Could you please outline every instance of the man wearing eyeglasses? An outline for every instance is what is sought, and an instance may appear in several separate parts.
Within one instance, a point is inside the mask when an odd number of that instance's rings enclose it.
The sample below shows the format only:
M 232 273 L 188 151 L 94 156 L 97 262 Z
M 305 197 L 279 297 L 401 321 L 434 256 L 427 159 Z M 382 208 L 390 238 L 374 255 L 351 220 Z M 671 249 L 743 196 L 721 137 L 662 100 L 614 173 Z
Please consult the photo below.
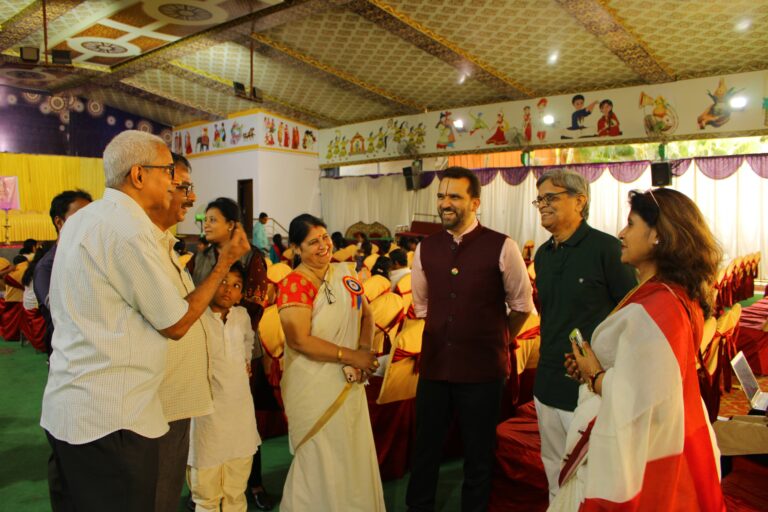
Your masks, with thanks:
M 533 204 L 539 211 L 542 225 L 553 236 L 537 250 L 534 261 L 537 288 L 541 311 L 541 337 L 540 356 L 534 387 L 534 396 L 541 438 L 541 455 L 548 481 L 551 501 L 558 489 L 558 479 L 565 450 L 566 435 L 577 404 L 579 384 L 568 378 L 564 371 L 564 354 L 572 351 L 568 335 L 574 327 L 580 330 L 585 340 L 589 341 L 596 326 L 603 321 L 623 297 L 636 283 L 634 270 L 620 262 L 621 253 L 619 240 L 587 225 L 590 203 L 589 184 L 583 176 L 573 172 L 554 170 L 543 174 L 537 181 L 538 196 Z
M 190 418 L 210 414 L 213 410 L 212 392 L 209 377 L 209 350 L 205 322 L 197 320 L 181 339 L 169 342 L 166 358 L 165 373 L 158 392 L 169 431 L 158 439 L 159 449 L 159 461 L 154 512 L 173 512 L 177 510 L 183 486 L 189 449 Z M 161 241 L 162 247 L 174 246 L 177 240 L 169 229 L 183 221 L 187 212 L 194 204 L 196 198 L 190 172 L 191 167 L 186 157 L 172 152 L 174 167 L 173 191 L 169 209 L 156 212 L 151 217 L 154 224 L 163 231 Z M 186 296 L 194 290 L 194 283 L 183 265 L 179 262 L 176 251 L 170 251 L 174 269 L 168 274 L 181 297 Z
M 103 198 L 88 205 L 67 220 L 61 234 L 53 270 L 49 298 L 54 325 L 49 375 L 43 398 L 41 424 L 45 430 L 64 484 L 61 494 L 51 494 L 52 509 L 91 511 L 114 510 L 143 512 L 154 509 L 158 475 L 159 439 L 169 430 L 158 390 L 166 371 L 166 359 L 169 343 L 184 343 L 183 337 L 197 324 L 229 267 L 250 248 L 242 226 L 236 227 L 233 238 L 222 247 L 218 263 L 211 275 L 197 288 L 184 296 L 169 276 L 179 271 L 163 230 L 153 222 L 170 209 L 177 184 L 172 156 L 161 138 L 140 131 L 125 131 L 114 138 L 104 151 L 105 189 Z

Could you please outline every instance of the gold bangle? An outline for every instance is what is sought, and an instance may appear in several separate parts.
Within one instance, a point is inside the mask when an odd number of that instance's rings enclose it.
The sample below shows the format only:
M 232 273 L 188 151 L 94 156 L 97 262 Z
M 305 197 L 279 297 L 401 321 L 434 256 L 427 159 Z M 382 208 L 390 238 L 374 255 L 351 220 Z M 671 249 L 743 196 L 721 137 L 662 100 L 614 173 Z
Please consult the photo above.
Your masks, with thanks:
M 343 352 L 342 348 L 340 346 L 337 351 L 337 358 L 338 362 L 342 362 Z

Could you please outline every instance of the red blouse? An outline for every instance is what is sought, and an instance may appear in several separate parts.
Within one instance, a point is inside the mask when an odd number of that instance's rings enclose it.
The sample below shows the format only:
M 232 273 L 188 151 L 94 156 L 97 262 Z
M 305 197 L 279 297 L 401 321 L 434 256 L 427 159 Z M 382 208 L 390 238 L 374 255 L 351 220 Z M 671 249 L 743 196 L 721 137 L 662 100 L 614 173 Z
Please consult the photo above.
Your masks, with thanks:
M 287 275 L 278 285 L 278 292 L 277 303 L 278 309 L 290 306 L 299 306 L 312 308 L 315 297 L 317 293 L 317 289 L 307 277 L 298 272 L 294 271 Z

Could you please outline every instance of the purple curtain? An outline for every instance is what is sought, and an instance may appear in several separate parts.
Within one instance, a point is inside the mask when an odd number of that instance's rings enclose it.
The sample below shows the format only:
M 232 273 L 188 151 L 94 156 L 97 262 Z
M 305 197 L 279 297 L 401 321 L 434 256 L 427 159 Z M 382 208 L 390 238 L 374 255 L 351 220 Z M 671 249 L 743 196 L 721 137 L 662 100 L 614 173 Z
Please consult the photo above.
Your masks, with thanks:
M 475 169 L 474 172 L 478 176 L 481 186 L 485 186 L 492 182 L 498 174 L 499 170 L 498 168 L 487 168 L 483 169 Z
M 740 155 L 738 156 L 724 156 L 700 158 L 695 158 L 695 163 L 702 173 L 709 178 L 717 180 L 724 179 L 735 173 L 744 161 L 744 157 Z
M 522 183 L 528 176 L 531 170 L 531 167 L 512 167 L 508 168 L 500 168 L 499 171 L 503 180 L 509 185 L 516 186 Z
M 693 160 L 691 159 L 682 159 L 680 160 L 674 160 L 670 162 L 671 166 L 672 174 L 675 176 L 681 176 L 687 172 L 690 167 Z
M 756 155 L 746 155 L 745 158 L 746 161 L 756 174 L 762 178 L 768 179 L 768 154 L 760 154 Z
M 436 176 L 436 171 L 426 171 L 421 174 L 420 179 L 420 187 L 423 188 L 429 187 Z
M 615 179 L 623 183 L 630 183 L 636 181 L 650 165 L 650 161 L 630 161 L 626 162 L 612 163 L 607 165 L 610 173 Z

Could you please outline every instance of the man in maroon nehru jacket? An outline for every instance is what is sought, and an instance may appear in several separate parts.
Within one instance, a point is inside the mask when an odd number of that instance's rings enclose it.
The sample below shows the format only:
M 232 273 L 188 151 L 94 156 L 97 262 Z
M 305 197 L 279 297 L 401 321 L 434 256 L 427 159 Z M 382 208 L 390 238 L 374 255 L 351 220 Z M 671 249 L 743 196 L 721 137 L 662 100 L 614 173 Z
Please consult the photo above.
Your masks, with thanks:
M 416 438 L 411 475 L 406 498 L 409 512 L 433 511 L 443 443 L 454 412 L 458 415 L 465 459 L 462 504 L 462 512 L 487 510 L 490 492 L 495 434 L 503 385 L 508 375 L 508 344 L 518 332 L 533 307 L 531 285 L 517 244 L 508 237 L 478 224 L 476 214 L 480 201 L 480 182 L 468 168 L 452 167 L 446 170 L 438 186 L 437 205 L 444 230 L 425 239 L 416 250 L 413 261 L 412 288 L 416 316 L 426 319 L 420 365 L 420 374 L 416 397 Z

